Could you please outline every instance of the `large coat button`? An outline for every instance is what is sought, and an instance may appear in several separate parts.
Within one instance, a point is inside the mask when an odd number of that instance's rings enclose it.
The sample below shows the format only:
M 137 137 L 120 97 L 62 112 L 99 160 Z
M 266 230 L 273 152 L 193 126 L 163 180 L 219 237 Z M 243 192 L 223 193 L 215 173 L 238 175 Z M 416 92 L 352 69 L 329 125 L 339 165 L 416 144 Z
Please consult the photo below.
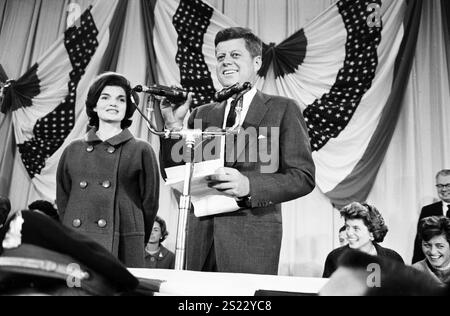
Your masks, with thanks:
M 86 151 L 90 153 L 94 151 L 94 147 L 91 145 L 87 147 L 86 150 Z
M 106 187 L 106 189 L 111 187 L 111 182 L 109 181 L 105 181 L 101 184 L 105 189 Z
M 88 184 L 86 181 L 82 181 L 81 183 L 80 181 L 80 188 L 85 189 L 87 188 Z
M 108 225 L 107 224 L 106 220 L 102 219 L 97 222 L 98 226 L 98 227 L 103 228 L 104 228 Z
M 81 227 L 82 222 L 81 221 L 80 219 L 74 219 L 72 223 L 73 227 L 77 228 Z
M 117 150 L 112 146 L 110 146 L 107 150 L 108 153 L 112 154 Z

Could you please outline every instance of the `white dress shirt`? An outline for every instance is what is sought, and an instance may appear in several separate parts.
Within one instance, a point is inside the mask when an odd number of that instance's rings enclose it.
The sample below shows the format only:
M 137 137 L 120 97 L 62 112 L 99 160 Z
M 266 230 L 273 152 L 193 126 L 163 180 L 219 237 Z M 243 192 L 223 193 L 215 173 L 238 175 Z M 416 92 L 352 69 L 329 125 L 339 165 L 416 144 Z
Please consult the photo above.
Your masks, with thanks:
M 243 107 L 242 109 L 240 122 L 239 123 L 241 127 L 244 122 L 249 109 L 250 105 L 257 92 L 257 90 L 255 86 L 254 87 L 245 94 L 244 93 L 243 100 Z M 232 99 L 231 98 L 227 100 L 227 105 L 225 111 L 224 119 L 222 128 L 224 128 L 224 130 L 226 126 L 226 122 L 231 106 Z

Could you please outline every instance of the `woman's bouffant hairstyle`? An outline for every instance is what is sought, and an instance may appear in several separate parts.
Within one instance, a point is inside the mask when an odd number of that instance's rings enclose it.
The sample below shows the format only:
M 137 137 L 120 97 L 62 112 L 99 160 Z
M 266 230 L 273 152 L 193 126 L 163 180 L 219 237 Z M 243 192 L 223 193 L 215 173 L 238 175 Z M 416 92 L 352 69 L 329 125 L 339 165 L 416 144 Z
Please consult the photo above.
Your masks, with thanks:
M 443 235 L 450 244 L 450 219 L 446 217 L 442 216 L 441 217 L 437 216 L 427 217 L 423 219 L 419 222 L 419 236 L 422 241 L 428 242 L 434 237 Z
M 375 207 L 365 203 L 362 204 L 357 202 L 353 202 L 340 210 L 341 216 L 346 220 L 359 219 L 363 220 L 364 224 L 368 227 L 369 232 L 373 234 L 375 242 L 379 243 L 383 242 L 388 230 L 384 220 L 381 214 Z
M 89 118 L 89 125 L 98 128 L 99 126 L 99 118 L 97 112 L 94 111 L 97 105 L 98 100 L 102 92 L 106 86 L 115 86 L 122 87 L 126 93 L 126 102 L 127 106 L 125 116 L 121 123 L 121 129 L 128 128 L 132 123 L 131 119 L 136 109 L 134 102 L 139 103 L 139 100 L 137 95 L 132 89 L 129 81 L 123 76 L 117 73 L 110 72 L 99 75 L 90 86 L 86 102 L 86 112 Z
M 167 227 L 166 223 L 161 217 L 157 216 L 156 215 L 155 222 L 159 223 L 161 230 L 161 234 L 160 243 L 161 243 L 166 239 L 169 234 L 168 230 L 167 232 Z

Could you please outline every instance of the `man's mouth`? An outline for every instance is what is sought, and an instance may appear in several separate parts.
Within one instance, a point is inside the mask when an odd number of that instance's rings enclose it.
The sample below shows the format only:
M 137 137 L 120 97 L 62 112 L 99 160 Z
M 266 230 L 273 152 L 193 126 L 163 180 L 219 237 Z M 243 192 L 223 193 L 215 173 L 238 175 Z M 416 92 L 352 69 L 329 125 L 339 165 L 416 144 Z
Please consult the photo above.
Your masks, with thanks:
M 238 72 L 237 70 L 225 70 L 224 72 L 223 70 L 223 75 L 228 76 L 228 75 L 232 75 Z

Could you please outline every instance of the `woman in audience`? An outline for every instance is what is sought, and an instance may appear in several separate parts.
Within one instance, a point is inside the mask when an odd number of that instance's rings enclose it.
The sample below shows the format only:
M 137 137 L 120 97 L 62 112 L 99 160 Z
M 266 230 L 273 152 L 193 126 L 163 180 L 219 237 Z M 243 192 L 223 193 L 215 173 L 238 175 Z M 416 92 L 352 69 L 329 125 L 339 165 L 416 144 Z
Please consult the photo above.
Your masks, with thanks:
M 426 258 L 426 259 L 413 265 L 413 267 L 432 276 L 439 284 L 450 284 L 450 219 L 446 217 L 428 217 L 421 220 L 419 224 L 419 236 L 421 240 L 422 250 Z
M 388 231 L 388 229 L 383 218 L 378 210 L 371 205 L 354 202 L 344 207 L 340 212 L 345 221 L 345 223 L 348 245 L 334 250 L 328 256 L 326 260 L 323 276 L 325 278 L 329 278 L 337 268 L 339 259 L 344 253 L 350 249 L 358 250 L 373 256 L 377 256 L 390 259 L 398 262 L 405 263 L 398 253 L 390 249 L 384 248 L 379 245 L 384 239 Z

